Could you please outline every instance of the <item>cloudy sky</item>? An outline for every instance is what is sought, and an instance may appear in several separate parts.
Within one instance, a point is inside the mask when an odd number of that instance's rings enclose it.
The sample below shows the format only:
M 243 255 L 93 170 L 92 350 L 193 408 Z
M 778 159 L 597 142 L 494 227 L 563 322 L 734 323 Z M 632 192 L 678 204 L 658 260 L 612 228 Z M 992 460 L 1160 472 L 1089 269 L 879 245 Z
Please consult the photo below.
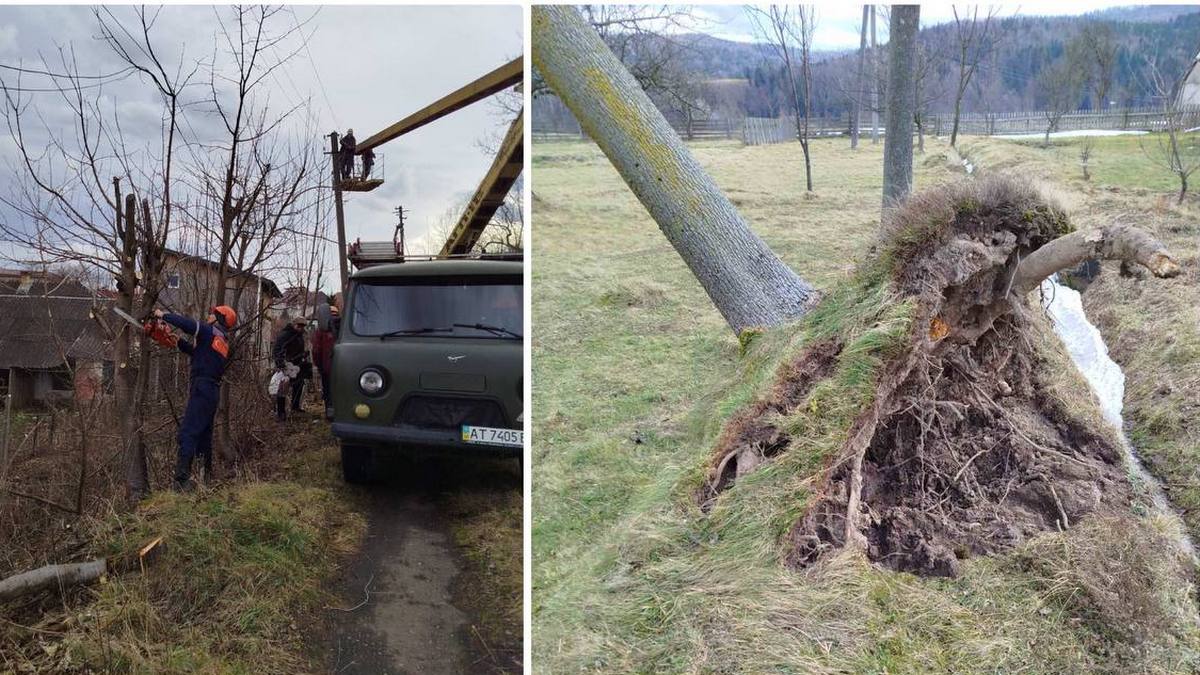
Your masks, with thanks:
M 815 48 L 819 50 L 855 49 L 859 46 L 862 5 L 858 4 L 824 2 L 817 4 L 818 25 L 815 34 Z M 694 29 L 720 38 L 745 42 L 754 41 L 754 31 L 742 5 L 700 5 L 694 7 L 695 24 Z M 1125 6 L 1132 3 L 1101 0 L 1089 2 L 1072 2 L 1059 0 L 1053 3 L 1000 4 L 1000 16 L 1027 15 L 1074 15 L 1117 6 Z M 954 20 L 950 2 L 921 5 L 921 22 L 924 27 Z M 877 37 L 887 33 L 886 23 L 877 15 Z
M 274 109 L 310 98 L 320 134 L 352 127 L 361 140 L 522 53 L 522 11 L 519 6 L 294 6 L 276 24 L 281 29 L 316 14 L 304 29 L 312 37 L 295 58 L 265 81 Z M 508 125 L 491 102 L 480 102 L 377 149 L 386 168 L 386 184 L 370 193 L 346 193 L 347 238 L 390 239 L 395 222 L 393 208 L 402 204 L 410 215 L 407 230 L 410 240 L 420 235 L 455 203 L 471 196 L 493 159 L 477 146 L 482 138 Z M 83 73 L 110 73 L 123 65 L 97 37 L 97 22 L 86 6 L 0 6 L 0 64 L 41 69 L 45 57 L 49 70 L 62 71 L 58 49 L 73 48 Z M 217 41 L 217 9 L 209 6 L 170 6 L 163 10 L 155 27 L 156 47 L 185 65 L 210 56 Z M 104 86 L 104 93 L 121 112 L 126 135 L 142 134 L 151 142 L 159 138 L 161 108 L 152 89 L 132 78 Z M 29 94 L 51 128 L 69 131 L 71 118 L 57 94 Z M 0 157 L 11 162 L 15 154 L 7 129 L 0 125 Z M 46 78 L 25 74 L 20 85 L 28 89 L 53 85 Z M 0 189 L 11 189 L 14 174 L 9 164 L 0 183 Z M 0 73 L 10 88 L 16 84 L 15 72 L 7 70 Z M 111 8 L 125 20 L 134 17 L 128 8 Z M 328 266 L 337 266 L 332 247 L 327 257 Z M 328 145 L 328 138 L 312 138 L 312 143 Z M 13 217 L 0 209 L 0 217 Z

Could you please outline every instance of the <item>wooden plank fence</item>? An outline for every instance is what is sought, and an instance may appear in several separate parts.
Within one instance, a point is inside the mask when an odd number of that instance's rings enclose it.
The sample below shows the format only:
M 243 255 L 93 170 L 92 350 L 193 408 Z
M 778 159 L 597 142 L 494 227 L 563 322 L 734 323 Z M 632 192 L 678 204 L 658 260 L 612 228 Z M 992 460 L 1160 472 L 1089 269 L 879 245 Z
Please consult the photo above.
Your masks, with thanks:
M 747 117 L 742 119 L 692 120 L 690 127 L 685 121 L 671 120 L 672 126 L 683 140 L 729 139 L 739 138 L 747 145 L 771 144 L 797 140 L 794 116 L 776 118 Z M 1065 114 L 1059 119 L 1054 131 L 1073 131 L 1090 129 L 1134 131 L 1161 131 L 1168 126 L 1167 114 L 1160 106 L 1111 108 L 1103 111 L 1075 111 Z M 973 135 L 1043 134 L 1050 122 L 1046 111 L 1022 111 L 1003 113 L 967 113 L 960 116 L 960 134 Z M 535 117 L 532 137 L 538 142 L 583 139 L 587 137 L 575 122 L 550 124 L 540 123 Z M 809 120 L 810 137 L 848 135 L 850 124 L 848 117 L 814 117 Z M 947 114 L 925 114 L 924 125 L 926 132 L 936 136 L 950 135 L 953 118 Z M 1184 129 L 1200 127 L 1200 105 L 1182 107 L 1176 112 Z M 860 127 L 860 134 L 870 134 L 869 125 Z
M 1159 106 L 1136 107 L 1116 108 L 1101 111 L 1089 110 L 1074 111 L 1064 114 L 1059 120 L 1053 131 L 1103 130 L 1124 131 L 1161 131 L 1168 127 L 1167 113 Z M 1050 114 L 1045 111 L 1023 111 L 1004 113 L 971 113 L 961 115 L 959 133 L 974 135 L 1044 134 L 1050 122 Z M 926 115 L 926 129 L 936 135 L 950 135 L 953 122 L 952 115 Z M 1185 106 L 1176 111 L 1184 128 L 1200 127 L 1200 106 Z

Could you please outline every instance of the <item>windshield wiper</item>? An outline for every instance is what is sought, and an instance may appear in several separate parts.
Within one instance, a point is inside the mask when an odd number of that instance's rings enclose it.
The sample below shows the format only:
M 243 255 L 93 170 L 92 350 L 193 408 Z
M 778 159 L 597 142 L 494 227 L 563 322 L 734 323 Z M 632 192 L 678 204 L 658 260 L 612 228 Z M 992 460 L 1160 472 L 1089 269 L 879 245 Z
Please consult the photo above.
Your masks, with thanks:
M 508 329 L 502 327 L 491 325 L 478 323 L 472 324 L 454 323 L 454 327 L 470 328 L 487 331 L 499 336 L 509 336 L 515 339 L 522 339 L 523 336 Z
M 453 332 L 453 328 L 424 327 L 420 328 L 401 329 L 379 334 L 378 337 L 382 340 L 388 337 L 393 337 L 438 332 Z

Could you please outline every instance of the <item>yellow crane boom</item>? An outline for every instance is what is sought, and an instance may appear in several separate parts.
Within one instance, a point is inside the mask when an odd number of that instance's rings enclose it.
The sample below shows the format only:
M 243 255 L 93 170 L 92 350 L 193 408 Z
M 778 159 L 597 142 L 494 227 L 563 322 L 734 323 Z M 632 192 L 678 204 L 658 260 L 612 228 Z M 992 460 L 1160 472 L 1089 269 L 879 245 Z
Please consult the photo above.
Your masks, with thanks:
M 466 207 L 459 221 L 451 232 L 441 250 L 439 255 L 463 254 L 468 253 L 478 240 L 481 234 L 505 199 L 514 182 L 523 169 L 523 110 L 511 124 L 502 142 L 496 157 L 476 192 Z
M 471 104 L 521 82 L 523 78 L 523 57 L 518 57 L 512 61 L 466 85 L 364 140 L 356 143 L 356 153 L 359 154 L 401 136 Z

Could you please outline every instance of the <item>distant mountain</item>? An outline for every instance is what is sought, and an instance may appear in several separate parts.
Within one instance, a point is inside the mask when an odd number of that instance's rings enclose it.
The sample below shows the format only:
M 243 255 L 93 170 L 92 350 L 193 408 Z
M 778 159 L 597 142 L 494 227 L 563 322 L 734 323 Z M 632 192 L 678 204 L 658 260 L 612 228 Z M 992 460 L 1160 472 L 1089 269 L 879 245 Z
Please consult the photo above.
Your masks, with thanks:
M 1022 16 L 997 19 L 992 29 L 1000 38 L 996 47 L 980 67 L 965 98 L 966 110 L 998 112 L 1037 109 L 1044 105 L 1037 85 L 1041 73 L 1064 57 L 1068 43 L 1090 22 L 1110 25 L 1117 51 L 1112 88 L 1107 97 L 1118 105 L 1147 105 L 1156 101 L 1149 73 L 1151 60 L 1167 78 L 1181 77 L 1200 49 L 1200 6 L 1144 6 L 1111 9 L 1083 16 Z M 751 81 L 744 112 L 754 116 L 775 116 L 787 109 L 786 82 L 779 62 L 765 46 L 710 39 L 694 41 L 697 47 L 704 47 L 702 55 L 689 57 L 689 64 L 706 78 L 719 79 L 740 77 Z M 851 93 L 857 76 L 857 54 L 853 51 L 821 54 L 813 69 L 813 115 L 845 115 L 852 106 Z M 926 78 L 930 112 L 945 112 L 953 109 L 953 87 L 957 77 L 955 25 L 943 23 L 920 30 L 920 39 L 925 51 L 933 56 L 932 72 Z M 1078 108 L 1096 108 L 1102 106 L 1088 87 L 1080 87 Z M 882 64 L 878 70 L 880 91 L 887 66 Z M 880 48 L 879 59 L 886 59 L 886 49 Z
M 1088 13 L 1085 17 L 1117 22 L 1137 22 L 1144 23 L 1167 22 L 1184 15 L 1200 12 L 1200 5 L 1145 5 L 1112 8 Z
M 747 69 L 752 69 L 764 63 L 775 59 L 775 53 L 769 45 L 758 43 L 741 42 L 726 40 L 702 34 L 687 34 L 671 38 L 688 47 L 684 52 L 685 69 L 702 73 L 712 79 L 745 78 Z M 846 51 L 819 51 L 812 54 L 813 63 L 831 60 L 851 53 Z

